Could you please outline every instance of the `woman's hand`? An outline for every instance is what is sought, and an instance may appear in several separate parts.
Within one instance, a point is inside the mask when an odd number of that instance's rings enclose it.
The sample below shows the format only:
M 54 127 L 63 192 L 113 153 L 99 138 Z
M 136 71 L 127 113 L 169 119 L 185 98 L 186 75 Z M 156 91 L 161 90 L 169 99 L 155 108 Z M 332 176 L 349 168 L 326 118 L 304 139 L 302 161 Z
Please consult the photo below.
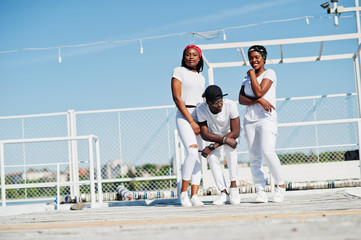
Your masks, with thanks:
M 199 125 L 195 122 L 193 122 L 190 124 L 192 128 L 194 133 L 196 136 L 200 134 L 200 129 Z
M 255 73 L 254 69 L 250 69 L 249 71 L 248 69 L 247 75 L 250 76 L 252 75 L 250 74 L 255 74 Z
M 274 110 L 276 110 L 274 106 L 266 100 L 262 98 L 259 98 L 257 101 L 261 104 L 265 111 L 270 112 L 272 112 L 272 108 Z

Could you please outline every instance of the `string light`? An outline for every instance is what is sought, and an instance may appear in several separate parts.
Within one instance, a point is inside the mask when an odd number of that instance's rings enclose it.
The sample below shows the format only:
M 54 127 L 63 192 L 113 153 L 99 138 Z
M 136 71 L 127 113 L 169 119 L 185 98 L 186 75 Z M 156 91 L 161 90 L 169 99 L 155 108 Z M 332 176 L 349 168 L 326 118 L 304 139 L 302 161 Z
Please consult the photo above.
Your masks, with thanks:
M 58 62 L 61 63 L 62 63 L 61 52 L 60 51 L 60 47 L 58 47 L 58 54 L 59 54 L 58 58 Z
M 143 50 L 142 41 L 143 40 L 139 39 L 140 43 L 140 54 L 143 54 Z
M 302 19 L 306 19 L 306 24 L 309 25 L 309 18 L 317 18 L 321 19 L 326 18 L 333 18 L 330 16 L 325 17 L 321 16 L 302 16 L 304 17 L 291 18 L 289 19 L 275 20 L 258 23 L 246 25 L 230 27 L 227 27 L 223 29 L 206 32 L 187 32 L 171 34 L 141 38 L 125 40 L 109 41 L 104 41 L 89 43 L 73 45 L 65 45 L 52 47 L 36 48 L 27 48 L 12 50 L 0 51 L 0 53 L 11 53 L 23 51 L 38 51 L 43 50 L 58 49 L 58 63 L 62 63 L 61 53 L 60 48 L 67 48 L 82 47 L 103 44 L 109 44 L 131 42 L 136 41 L 140 41 L 140 52 L 142 55 L 144 51 L 142 43 L 142 40 L 162 38 L 167 37 L 176 36 L 189 35 L 191 44 L 193 44 L 196 42 L 195 37 L 203 38 L 204 39 L 208 39 L 207 37 L 203 37 L 208 33 L 212 33 L 208 35 L 213 36 L 218 32 L 223 32 L 223 40 L 226 41 L 226 35 L 225 30 L 237 29 L 251 27 L 263 24 L 293 21 Z M 352 15 L 347 16 L 340 16 L 340 18 L 346 18 L 355 17 Z M 208 38 L 213 39 L 214 38 Z

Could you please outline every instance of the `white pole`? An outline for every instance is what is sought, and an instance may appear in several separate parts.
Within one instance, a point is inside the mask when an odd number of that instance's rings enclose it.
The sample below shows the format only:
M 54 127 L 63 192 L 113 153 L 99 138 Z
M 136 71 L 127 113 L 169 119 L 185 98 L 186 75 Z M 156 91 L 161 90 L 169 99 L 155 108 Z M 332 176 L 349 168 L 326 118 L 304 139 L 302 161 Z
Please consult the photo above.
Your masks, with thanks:
M 360 75 L 359 64 L 360 64 L 359 59 L 359 55 L 357 52 L 356 59 L 355 58 L 357 67 L 355 68 L 356 76 L 356 85 L 358 108 L 359 117 L 361 117 L 361 98 L 360 93 L 361 95 Z M 360 15 L 358 7 L 359 7 L 359 1 L 357 0 L 355 0 L 355 4 L 356 22 L 356 29 L 358 34 L 360 34 L 361 33 L 360 26 Z M 358 45 L 359 47 L 361 43 L 361 39 L 359 37 L 358 39 Z
M 77 142 L 78 141 L 74 140 L 72 141 L 71 142 L 72 162 L 72 169 L 73 181 L 75 182 L 79 182 L 79 178 L 78 159 Z M 75 111 L 73 110 L 69 110 L 70 118 L 70 133 L 71 137 L 76 137 L 77 135 L 76 126 L 76 122 Z M 79 197 L 79 185 L 75 184 L 77 185 L 72 185 L 73 187 L 73 193 L 72 198 L 76 197 L 75 196 Z
M 361 90 L 360 81 L 360 68 L 359 55 L 357 55 L 354 59 L 354 64 L 355 82 L 357 95 L 358 111 L 358 116 L 360 119 L 361 115 L 361 98 L 360 94 Z
M 180 150 L 179 143 L 180 145 L 179 138 L 179 137 L 177 129 L 175 129 L 174 132 L 174 140 L 175 158 L 175 162 L 177 185 L 177 194 L 178 198 L 180 198 L 181 184 L 182 181 L 181 176 L 181 163 Z
M 72 182 L 74 181 L 73 176 L 73 163 L 72 165 L 73 154 L 72 141 L 68 141 L 68 145 L 69 153 L 68 151 L 69 163 L 69 181 Z M 71 128 L 72 128 L 71 119 L 71 112 L 73 112 L 73 110 L 68 110 L 67 115 L 67 123 L 68 133 L 68 137 L 72 137 L 72 133 Z M 70 195 L 73 196 L 75 195 L 74 190 L 74 188 L 71 184 L 70 187 Z
M 25 185 L 27 182 L 27 178 L 26 161 L 26 152 L 25 143 L 22 144 L 23 161 L 24 166 L 23 167 L 23 171 L 24 175 L 23 176 L 25 177 L 23 177 Z M 22 119 L 22 139 L 25 139 L 25 132 L 24 117 L 20 118 Z M 25 198 L 27 198 L 27 188 L 25 188 Z
M 123 167 L 124 161 L 122 155 L 122 142 L 121 125 L 120 116 L 120 112 L 118 112 L 118 128 L 119 144 L 119 158 L 121 161 L 121 162 L 120 166 L 121 178 L 125 177 L 122 175 L 123 171 Z M 109 179 L 109 176 L 108 177 Z
M 57 163 L 57 210 L 61 209 L 60 208 L 60 165 L 61 164 Z
M 210 179 L 208 177 L 209 175 L 207 173 L 208 169 L 207 158 L 205 158 L 199 154 L 200 156 L 201 165 L 203 181 L 202 180 L 203 186 L 203 192 L 207 192 L 206 191 L 211 185 Z M 199 146 L 199 150 L 204 149 L 205 145 L 206 147 L 206 142 L 204 141 L 202 141 L 202 146 Z
M 360 158 L 361 150 L 361 143 L 360 145 L 361 141 L 361 118 L 359 118 L 357 125 L 358 123 L 358 141 L 359 143 L 358 147 L 359 145 L 358 151 L 359 149 L 359 163 L 360 173 L 360 177 L 359 177 L 361 180 L 361 156 Z
M 361 118 L 361 98 L 360 94 L 361 90 L 360 81 L 360 75 L 359 64 L 361 64 L 359 61 L 359 53 L 357 53 L 357 56 L 355 60 L 354 58 L 356 69 L 355 67 L 356 77 L 356 88 L 357 92 L 358 106 L 359 118 Z M 360 20 L 359 5 L 359 1 L 357 0 L 355 0 L 355 4 L 356 10 L 355 9 L 356 17 L 356 21 L 357 33 L 359 33 L 361 32 L 360 25 Z M 360 171 L 360 180 L 361 178 L 361 156 L 360 158 L 361 152 L 361 126 L 360 121 L 359 119 L 358 124 L 359 150 Z M 361 40 L 359 37 L 358 39 L 358 44 L 360 47 L 361 42 Z
M 213 68 L 211 64 L 210 64 L 208 60 L 204 55 L 203 53 L 203 60 L 206 65 L 208 68 L 208 79 L 209 85 L 213 85 L 214 83 L 214 79 Z
M 209 85 L 214 85 L 214 76 L 213 67 L 209 66 L 208 69 L 208 77 Z
M 1 143 L 0 146 L 0 155 L 1 179 L 1 187 L 2 203 L 2 207 L 6 207 L 6 200 L 5 177 L 5 173 L 4 156 L 4 144 Z
M 318 161 L 317 161 L 319 164 L 319 145 L 318 130 L 318 125 L 315 125 L 315 129 L 316 141 L 316 152 Z M 315 123 L 317 121 L 317 117 L 316 108 L 315 99 L 313 99 L 314 115 L 314 119 Z
M 90 171 L 90 181 L 91 199 L 91 207 L 94 208 L 95 206 L 95 190 L 94 173 L 94 166 L 93 159 L 94 161 L 93 150 L 92 139 L 93 138 L 89 137 L 88 142 L 89 153 L 90 167 L 89 165 Z
M 98 194 L 98 202 L 101 203 L 103 202 L 102 184 L 101 171 L 100 156 L 99 139 L 95 139 L 95 146 L 96 156 L 97 172 L 97 176 Z
M 361 32 L 360 25 L 360 20 L 359 5 L 359 1 L 357 0 L 355 0 L 355 5 L 356 21 L 357 33 L 360 33 Z M 359 37 L 358 39 L 358 44 L 360 44 L 361 43 L 361 39 Z
M 167 139 L 168 143 L 167 141 L 168 145 L 168 159 L 171 159 L 171 146 L 169 145 L 171 145 L 170 141 L 171 143 L 170 137 L 170 133 L 169 118 L 169 111 L 170 110 L 166 109 L 166 113 L 167 125 Z

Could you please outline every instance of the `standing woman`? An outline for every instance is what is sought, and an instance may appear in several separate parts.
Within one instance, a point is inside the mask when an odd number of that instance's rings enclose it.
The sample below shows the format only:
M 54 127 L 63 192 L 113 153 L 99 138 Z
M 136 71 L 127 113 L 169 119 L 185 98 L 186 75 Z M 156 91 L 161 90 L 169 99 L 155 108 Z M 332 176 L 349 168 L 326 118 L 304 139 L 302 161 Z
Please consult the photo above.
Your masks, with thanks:
M 268 197 L 265 191 L 265 183 L 264 174 L 262 170 L 262 157 L 266 160 L 268 166 L 277 184 L 276 193 L 273 198 L 273 202 L 283 202 L 285 190 L 284 178 L 279 159 L 275 152 L 276 139 L 277 135 L 277 129 L 276 96 L 276 91 L 277 79 L 275 71 L 271 69 L 265 69 L 265 64 L 267 56 L 267 50 L 262 46 L 256 45 L 249 48 L 248 53 L 249 62 L 252 67 L 248 72 L 242 84 L 239 96 L 239 104 L 248 106 L 244 118 L 244 128 L 245 138 L 248 145 L 250 165 L 253 178 L 258 194 L 255 202 L 262 203 L 268 202 Z
M 201 166 L 200 155 L 197 149 L 202 149 L 202 140 L 200 134 L 200 128 L 198 124 L 195 110 L 197 105 L 203 101 L 202 96 L 205 86 L 205 79 L 202 74 L 203 66 L 203 61 L 201 49 L 194 45 L 189 45 L 184 48 L 181 66 L 174 69 L 171 82 L 171 86 L 173 99 L 178 109 L 176 116 L 176 123 L 179 134 L 187 153 L 182 168 L 182 182 L 180 198 L 182 206 L 199 206 L 204 205 L 202 201 L 200 201 L 197 195 L 201 179 Z M 190 179 L 191 181 L 191 198 L 189 199 L 187 191 Z

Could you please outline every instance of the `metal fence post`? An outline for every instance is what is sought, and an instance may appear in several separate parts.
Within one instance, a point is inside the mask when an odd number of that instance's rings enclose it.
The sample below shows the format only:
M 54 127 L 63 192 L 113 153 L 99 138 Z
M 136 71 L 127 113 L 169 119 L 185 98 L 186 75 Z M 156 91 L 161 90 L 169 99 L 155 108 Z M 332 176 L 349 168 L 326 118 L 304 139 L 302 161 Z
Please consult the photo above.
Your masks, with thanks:
M 177 183 L 177 188 L 178 198 L 180 197 L 181 185 L 181 180 L 182 182 L 181 175 L 181 163 L 182 165 L 181 158 L 179 142 L 179 137 L 177 129 L 175 129 L 174 132 L 174 141 L 175 159 L 175 168 Z
M 359 118 L 357 122 L 358 138 L 358 146 L 359 158 L 358 156 L 359 161 L 360 175 L 359 179 L 360 178 L 361 180 L 361 156 L 360 158 L 361 154 L 361 118 Z
M 100 155 L 99 143 L 99 139 L 95 138 L 94 137 L 95 141 L 95 145 L 96 157 L 97 173 L 97 177 L 98 195 L 98 202 L 101 203 L 103 202 L 102 183 L 101 172 Z
M 57 206 L 57 210 L 61 209 L 60 208 L 60 165 L 61 164 L 57 163 L 57 203 L 56 201 Z
M 77 143 L 77 141 L 75 140 L 71 140 L 69 146 L 70 152 L 69 167 L 70 181 L 75 182 L 79 182 L 78 156 Z M 71 137 L 75 137 L 77 136 L 76 125 L 76 120 L 75 111 L 73 110 L 68 110 L 68 136 Z M 79 197 L 79 186 L 80 185 L 76 184 L 70 186 L 71 192 L 71 197 L 74 198 L 75 196 Z
M 5 173 L 4 156 L 4 147 L 3 143 L 0 143 L 0 155 L 1 179 L 1 187 L 2 207 L 6 207 L 6 197 L 5 180 Z
M 89 153 L 89 157 L 90 165 L 89 164 L 90 172 L 90 182 L 91 200 L 91 206 L 92 208 L 95 207 L 95 197 L 96 199 L 95 193 L 95 189 L 94 172 L 94 159 L 93 152 L 92 137 L 89 137 L 88 142 Z

